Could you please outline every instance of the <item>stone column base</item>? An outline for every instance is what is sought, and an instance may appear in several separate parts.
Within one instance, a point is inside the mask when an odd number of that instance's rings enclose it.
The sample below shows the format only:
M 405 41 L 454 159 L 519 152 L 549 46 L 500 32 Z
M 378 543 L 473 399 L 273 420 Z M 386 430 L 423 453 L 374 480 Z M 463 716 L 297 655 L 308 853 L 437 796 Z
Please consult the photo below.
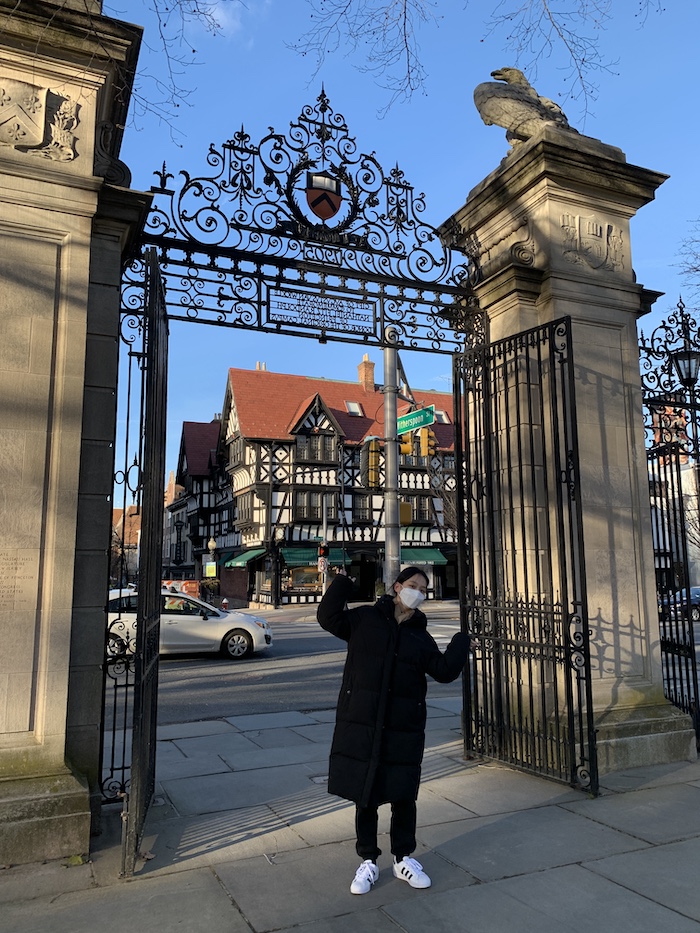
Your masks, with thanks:
M 692 761 L 697 759 L 696 737 L 691 717 L 669 704 L 665 706 L 653 706 L 630 709 L 618 709 L 608 710 L 596 715 L 598 771 L 600 775 L 625 769 L 687 760 Z
M 21 864 L 76 855 L 88 855 L 91 819 L 89 794 L 86 786 L 69 771 L 58 774 L 0 781 L 0 865 Z

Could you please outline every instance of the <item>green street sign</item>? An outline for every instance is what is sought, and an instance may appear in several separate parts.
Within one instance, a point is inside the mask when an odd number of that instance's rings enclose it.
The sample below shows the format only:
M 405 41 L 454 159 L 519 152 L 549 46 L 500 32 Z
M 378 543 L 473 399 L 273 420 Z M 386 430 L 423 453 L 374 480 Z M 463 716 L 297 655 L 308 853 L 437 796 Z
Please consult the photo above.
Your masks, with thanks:
M 432 405 L 425 408 L 410 412 L 397 418 L 397 434 L 401 435 L 410 431 L 433 424 L 435 421 L 435 406 Z

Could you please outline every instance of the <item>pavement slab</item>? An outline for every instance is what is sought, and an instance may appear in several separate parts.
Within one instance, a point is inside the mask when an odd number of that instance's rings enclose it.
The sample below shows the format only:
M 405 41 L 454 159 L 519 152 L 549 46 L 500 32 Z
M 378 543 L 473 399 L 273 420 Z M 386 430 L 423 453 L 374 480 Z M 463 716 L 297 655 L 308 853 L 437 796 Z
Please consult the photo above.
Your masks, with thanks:
M 461 717 L 463 706 L 463 699 L 459 696 L 454 697 L 436 698 L 427 698 L 426 705 L 429 709 L 438 710 L 442 710 L 457 715 Z
M 700 863 L 700 838 L 688 840 L 598 860 L 590 863 L 584 863 L 584 867 L 642 895 L 650 901 L 659 903 L 700 923 L 700 885 L 698 881 L 698 867 Z
M 290 765 L 284 768 L 266 768 L 248 771 L 241 771 L 164 781 L 162 788 L 180 815 L 184 816 L 257 806 L 270 803 L 293 796 L 300 800 L 304 800 L 304 794 L 312 789 L 311 770 L 303 765 Z
M 227 717 L 227 721 L 244 732 L 257 730 L 312 725 L 316 722 L 312 714 L 307 714 L 297 711 L 287 711 L 283 712 L 244 715 L 235 717 Z
M 476 815 L 467 809 L 442 797 L 431 790 L 429 782 L 421 784 L 417 804 L 417 820 L 418 826 L 438 825 L 444 823 L 460 821 L 469 818 L 475 818 Z
M 580 800 L 582 796 L 581 792 L 570 788 L 565 785 L 520 772 L 495 763 L 483 763 L 472 761 L 465 761 L 460 772 L 446 777 L 431 777 L 431 790 L 480 815 L 486 815 Z
M 173 745 L 189 758 L 196 758 L 200 756 L 223 755 L 231 755 L 238 752 L 252 751 L 260 747 L 241 733 L 233 730 L 225 734 L 218 734 L 171 740 Z
M 33 898 L 49 897 L 65 893 L 90 889 L 95 883 L 92 862 L 79 865 L 69 865 L 67 860 L 63 859 L 46 864 L 33 865 L 20 865 L 0 869 L 0 904 L 26 899 L 29 891 Z M 4 930 L 2 918 L 4 907 L 0 913 L 0 930 Z
M 171 742 L 166 742 L 159 745 L 156 763 L 156 777 L 158 781 L 163 781 L 199 775 L 221 773 L 230 770 L 229 766 L 218 754 L 200 754 L 190 758 Z
M 684 761 L 633 768 L 605 774 L 600 777 L 600 783 L 601 791 L 623 792 L 668 784 L 689 783 L 693 781 L 700 781 L 700 759 L 691 762 Z
M 550 806 L 433 826 L 419 828 L 418 837 L 422 843 L 433 848 L 446 859 L 485 882 L 579 862 L 598 857 L 632 851 L 647 846 L 642 841 L 558 807 Z
M 250 933 L 250 928 L 215 876 L 207 869 L 167 877 L 127 882 L 87 892 L 74 892 L 51 898 L 40 898 L 4 905 L 0 922 L 2 933 L 93 933 L 100 929 L 127 931 L 147 929 L 149 933 L 172 933 L 176 930 L 216 933 Z
M 478 885 L 430 896 L 411 902 L 390 903 L 384 910 L 407 933 L 456 933 L 590 933 L 591 928 L 619 933 L 698 933 L 698 924 L 610 882 L 601 884 L 590 877 L 586 870 L 578 866 L 571 866 L 485 885 Z
M 159 741 L 163 740 L 194 737 L 234 732 L 239 731 L 227 721 L 222 719 L 215 719 L 180 723 L 159 725 L 157 729 L 157 737 Z
M 418 807 L 418 857 L 433 880 L 432 888 L 418 892 L 392 876 L 389 838 L 390 806 L 379 808 L 380 879 L 366 896 L 351 896 L 349 886 L 359 861 L 354 844 L 354 804 L 327 794 L 328 748 L 336 711 L 292 711 L 168 725 L 159 730 L 156 795 L 149 811 L 133 879 L 121 879 L 122 804 L 102 807 L 102 834 L 92 841 L 90 862 L 69 867 L 67 860 L 0 870 L 0 933 L 131 933 L 138 924 L 150 933 L 434 933 L 584 933 L 700 933 L 700 761 L 648 766 L 602 776 L 602 796 L 594 799 L 567 786 L 489 761 L 463 759 L 458 713 L 462 700 L 447 693 L 432 700 Z
M 285 928 L 277 933 L 401 933 L 396 924 L 381 910 L 376 908 L 372 909 L 368 907 L 365 911 L 337 917 L 330 918 Z
M 355 836 L 354 820 L 355 808 L 354 804 L 328 794 L 324 784 L 314 786 L 313 795 L 306 795 L 303 807 L 299 805 L 299 801 L 292 798 L 279 800 L 270 805 L 279 818 L 291 827 L 309 845 L 324 845 L 335 842 L 346 842 L 354 840 Z
M 274 857 L 277 853 L 305 847 L 309 844 L 269 807 L 261 806 L 209 815 L 167 820 L 154 823 L 148 818 L 141 848 L 153 857 L 139 863 L 138 875 L 142 877 L 212 866 L 223 861 L 230 862 L 261 856 Z
M 309 718 L 321 723 L 335 723 L 336 715 L 336 711 L 334 707 L 333 709 L 311 711 L 306 714 Z
M 700 787 L 684 785 L 668 785 L 653 788 L 565 804 L 566 809 L 600 822 L 651 843 L 660 844 L 700 835 Z
M 440 778 L 448 778 L 452 776 L 463 776 L 473 767 L 473 763 L 468 763 L 456 755 L 444 754 L 443 750 L 448 753 L 453 750 L 449 745 L 426 750 L 421 769 L 422 782 L 435 781 Z
M 245 738 L 260 748 L 266 749 L 271 748 L 281 748 L 291 746 L 303 746 L 312 744 L 311 740 L 303 736 L 298 729 L 279 727 L 275 728 L 247 731 L 244 734 Z M 318 728 L 317 725 L 311 728 Z
M 294 764 L 315 764 L 315 769 L 327 774 L 328 768 L 328 759 L 327 750 L 318 744 L 306 741 L 302 744 L 296 745 L 286 745 L 275 748 L 259 748 L 255 751 L 237 752 L 231 755 L 222 754 L 221 758 L 232 771 L 248 771 L 263 768 L 283 767 Z
M 404 882 L 394 878 L 390 868 L 390 857 L 382 856 L 379 861 L 380 877 L 367 896 L 357 896 L 350 893 L 349 887 L 359 862 L 353 842 L 317 847 L 280 854 L 271 864 L 263 858 L 216 866 L 217 874 L 256 932 L 261 933 L 315 921 L 329 921 L 340 916 L 356 914 L 403 899 L 414 899 L 425 893 L 412 889 Z M 467 874 L 432 853 L 415 853 L 433 879 L 432 892 L 461 887 L 474 881 Z
M 305 739 L 325 746 L 330 749 L 334 728 L 334 721 L 332 722 L 323 722 L 308 726 L 294 727 L 293 732 L 304 737 Z

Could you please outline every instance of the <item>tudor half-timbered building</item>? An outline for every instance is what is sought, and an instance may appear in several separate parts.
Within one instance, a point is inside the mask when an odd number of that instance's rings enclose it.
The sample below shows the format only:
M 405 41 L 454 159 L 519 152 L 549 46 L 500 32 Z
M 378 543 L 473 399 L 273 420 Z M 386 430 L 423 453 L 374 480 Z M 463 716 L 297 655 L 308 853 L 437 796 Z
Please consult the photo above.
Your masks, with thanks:
M 255 370 L 229 369 L 222 412 L 219 457 L 230 485 L 220 512 L 230 515 L 234 536 L 226 539 L 236 552 L 221 563 L 221 593 L 239 605 L 249 603 L 275 604 L 318 601 L 321 594 L 321 577 L 318 571 L 318 545 L 328 543 L 330 567 L 344 565 L 356 580 L 358 599 L 372 599 L 381 589 L 384 550 L 383 493 L 363 486 L 360 466 L 362 445 L 368 437 L 384 438 L 384 395 L 374 380 L 374 364 L 366 355 L 359 366 L 357 383 L 269 372 L 262 363 Z M 401 560 L 403 565 L 419 564 L 430 578 L 430 595 L 444 598 L 456 595 L 456 533 L 451 508 L 454 474 L 452 396 L 443 392 L 415 392 L 415 405 L 435 405 L 436 421 L 432 428 L 438 449 L 427 457 L 417 448 L 400 456 Z M 218 542 L 223 531 L 221 516 L 211 513 L 211 533 Z M 409 402 L 402 402 L 398 412 L 409 410 Z M 378 467 L 383 472 L 383 452 Z

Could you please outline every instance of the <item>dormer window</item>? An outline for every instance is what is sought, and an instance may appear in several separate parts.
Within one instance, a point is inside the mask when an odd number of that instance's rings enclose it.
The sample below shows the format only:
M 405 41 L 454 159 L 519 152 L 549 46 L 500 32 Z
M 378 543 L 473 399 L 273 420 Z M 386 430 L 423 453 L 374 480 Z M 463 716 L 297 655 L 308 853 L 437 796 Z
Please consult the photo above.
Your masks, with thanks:
M 297 461 L 330 462 L 335 462 L 336 458 L 336 450 L 335 437 L 331 435 L 316 434 L 314 435 L 298 435 L 296 441 L 296 449 Z
M 361 403 L 354 401 L 350 401 L 346 400 L 345 404 L 348 415 L 360 417 L 364 415 L 363 409 Z
M 442 410 L 435 410 L 435 422 L 443 424 L 449 424 L 450 420 L 448 415 L 446 411 Z

